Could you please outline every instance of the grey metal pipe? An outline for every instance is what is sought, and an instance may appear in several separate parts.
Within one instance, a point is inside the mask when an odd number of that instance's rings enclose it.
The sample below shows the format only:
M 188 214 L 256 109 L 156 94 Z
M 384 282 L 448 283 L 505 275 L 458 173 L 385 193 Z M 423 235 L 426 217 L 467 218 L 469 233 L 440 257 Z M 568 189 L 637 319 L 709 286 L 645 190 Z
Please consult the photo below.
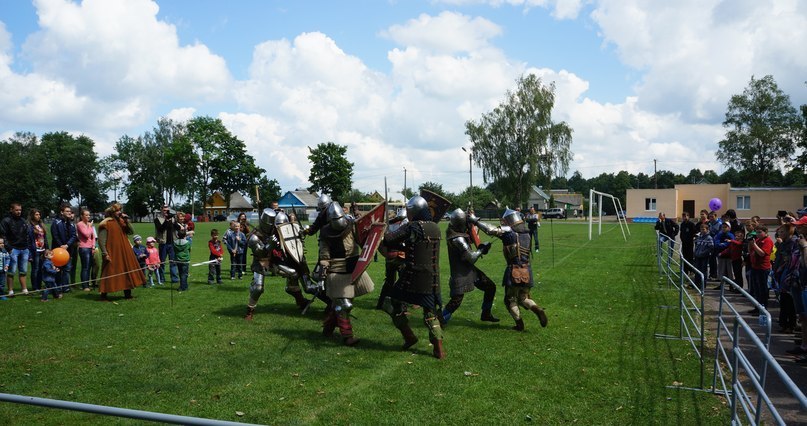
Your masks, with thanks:
M 75 411 L 79 411 L 110 416 L 131 418 L 136 419 L 175 424 L 192 425 L 250 425 L 246 423 L 242 423 L 185 416 L 114 407 L 44 398 L 0 393 L 0 401 L 31 405 Z

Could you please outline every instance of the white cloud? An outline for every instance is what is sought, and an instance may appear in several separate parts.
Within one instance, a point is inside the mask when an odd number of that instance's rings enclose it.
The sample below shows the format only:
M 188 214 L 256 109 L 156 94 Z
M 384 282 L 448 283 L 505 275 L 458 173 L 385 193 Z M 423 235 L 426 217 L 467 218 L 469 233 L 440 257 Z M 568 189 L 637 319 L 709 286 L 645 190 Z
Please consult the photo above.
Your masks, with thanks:
M 500 35 L 502 31 L 499 26 L 484 18 L 471 18 L 455 13 L 445 11 L 436 16 L 422 14 L 416 19 L 410 20 L 404 24 L 394 25 L 381 33 L 401 45 L 425 49 L 449 54 L 461 52 L 472 52 L 489 47 L 489 40 Z
M 712 122 L 721 121 L 730 96 L 741 92 L 753 75 L 760 76 L 772 74 L 783 90 L 807 101 L 803 88 L 804 72 L 807 67 L 807 56 L 793 49 L 797 46 L 807 46 L 807 12 L 801 1 L 708 1 L 690 0 L 671 4 L 646 0 L 600 0 L 591 16 L 600 27 L 604 40 L 614 45 L 621 59 L 628 65 L 645 72 L 637 91 L 641 108 L 665 114 L 679 112 L 685 121 Z
M 157 19 L 158 5 L 149 0 L 86 0 L 79 4 L 65 0 L 38 0 L 34 2 L 39 18 L 39 30 L 26 38 L 20 53 L 31 71 L 19 72 L 13 71 L 7 31 L 0 29 L 0 45 L 4 53 L 0 60 L 0 120 L 21 128 L 41 128 L 45 131 L 77 128 L 87 132 L 106 132 L 111 130 L 126 133 L 152 119 L 154 104 L 178 98 L 193 101 L 209 101 L 225 97 L 232 81 L 223 58 L 211 54 L 204 45 L 179 46 L 175 27 Z

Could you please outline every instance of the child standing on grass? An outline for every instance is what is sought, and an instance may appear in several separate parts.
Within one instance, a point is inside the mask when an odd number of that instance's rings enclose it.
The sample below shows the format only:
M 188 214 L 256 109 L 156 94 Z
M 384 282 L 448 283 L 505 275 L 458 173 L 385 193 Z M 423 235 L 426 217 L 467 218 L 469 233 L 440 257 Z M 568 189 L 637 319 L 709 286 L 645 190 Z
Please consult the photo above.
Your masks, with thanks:
M 5 250 L 5 240 L 2 238 L 0 238 L 0 301 L 8 300 L 6 296 L 6 291 L 5 287 L 6 279 L 7 272 L 10 264 L 10 257 L 9 253 Z
M 221 262 L 223 254 L 223 249 L 222 244 L 218 237 L 219 231 L 215 228 L 211 230 L 211 238 L 208 244 L 210 253 L 209 260 L 212 261 L 209 265 L 208 284 L 214 284 L 214 277 L 217 284 L 222 284 L 221 273 Z
M 177 266 L 177 270 L 180 280 L 180 285 L 179 290 L 180 292 L 188 290 L 188 281 L 190 257 L 190 245 L 186 238 L 186 232 L 183 228 L 177 231 L 177 237 L 173 242 L 175 261 Z
M 165 285 L 161 282 L 159 272 L 160 262 L 159 251 L 156 246 L 156 239 L 153 237 L 147 237 L 147 244 L 146 248 L 147 256 L 145 260 L 145 264 L 147 269 L 148 281 L 148 285 L 153 288 L 154 284 L 153 279 L 156 275 L 157 285 Z
M 230 275 L 230 279 L 234 280 L 236 276 L 240 279 L 245 270 L 245 265 L 241 265 L 241 255 L 245 247 L 246 237 L 240 229 L 240 224 L 236 221 L 232 221 L 229 228 L 225 234 L 223 239 L 230 257 L 231 262 Z
M 53 293 L 56 299 L 61 299 L 63 295 L 61 291 L 56 291 L 56 283 L 57 275 L 60 269 L 55 266 L 52 261 L 53 256 L 53 252 L 49 249 L 44 252 L 44 259 L 42 267 L 42 280 L 44 288 L 40 300 L 43 302 L 47 302 L 49 293 Z
M 142 237 L 139 235 L 135 235 L 133 239 L 134 244 L 132 248 L 139 265 L 140 269 L 145 271 L 146 265 L 146 258 L 148 257 L 148 253 L 146 247 L 142 245 Z M 149 283 L 144 285 L 144 287 L 149 287 L 154 286 Z

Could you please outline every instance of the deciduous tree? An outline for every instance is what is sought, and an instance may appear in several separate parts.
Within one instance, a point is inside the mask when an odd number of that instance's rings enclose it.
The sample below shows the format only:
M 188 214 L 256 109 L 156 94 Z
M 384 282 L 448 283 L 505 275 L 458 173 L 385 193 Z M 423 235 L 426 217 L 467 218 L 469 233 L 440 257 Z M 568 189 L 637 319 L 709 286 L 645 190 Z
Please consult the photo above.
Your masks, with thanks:
M 507 192 L 513 194 L 516 205 L 521 205 L 531 185 L 541 179 L 566 174 L 571 157 L 572 129 L 566 122 L 553 122 L 552 113 L 555 98 L 554 84 L 546 86 L 533 74 L 518 78 L 515 91 L 507 91 L 505 100 L 491 112 L 483 114 L 478 122 L 473 120 L 466 122 L 466 132 L 473 144 L 472 153 L 475 163 L 482 168 L 485 182 L 494 181 Z
M 332 199 L 342 202 L 350 202 L 344 198 L 349 194 L 352 186 L 353 164 L 346 158 L 347 147 L 331 142 L 317 144 L 316 148 L 310 148 L 308 158 L 311 163 L 309 178 L 311 184 L 309 191 L 329 194 Z

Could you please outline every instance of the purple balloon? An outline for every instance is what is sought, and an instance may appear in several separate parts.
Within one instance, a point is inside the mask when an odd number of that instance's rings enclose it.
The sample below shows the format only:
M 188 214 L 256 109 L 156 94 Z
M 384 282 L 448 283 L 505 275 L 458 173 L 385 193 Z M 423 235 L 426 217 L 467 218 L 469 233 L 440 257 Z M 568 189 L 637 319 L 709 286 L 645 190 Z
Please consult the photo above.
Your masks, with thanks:
M 722 205 L 722 201 L 718 198 L 712 198 L 709 202 L 709 206 L 710 210 L 714 211 L 718 211 L 721 209 Z

